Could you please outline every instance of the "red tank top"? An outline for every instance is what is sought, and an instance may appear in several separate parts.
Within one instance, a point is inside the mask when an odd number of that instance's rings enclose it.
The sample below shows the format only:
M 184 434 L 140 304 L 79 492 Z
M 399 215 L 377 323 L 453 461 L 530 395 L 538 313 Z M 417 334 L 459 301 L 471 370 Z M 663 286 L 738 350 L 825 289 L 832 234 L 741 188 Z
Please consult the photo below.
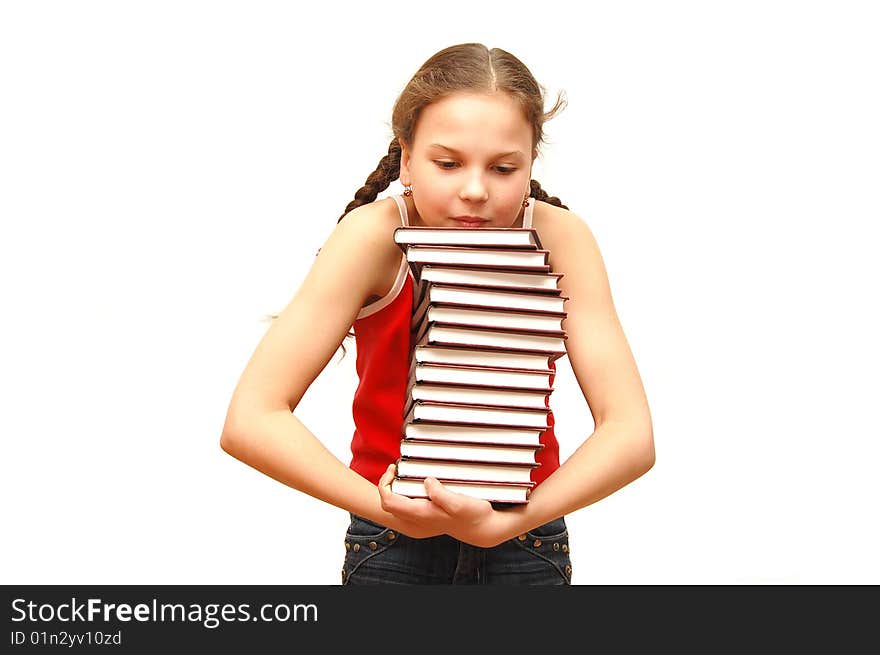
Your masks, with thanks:
M 413 281 L 403 253 L 397 277 L 393 286 L 386 296 L 361 309 L 353 325 L 356 342 L 356 366 L 359 382 L 353 401 L 353 414 L 355 429 L 351 445 L 352 457 L 349 467 L 376 485 L 389 464 L 397 460 L 400 454 L 400 442 L 403 436 L 403 415 L 410 362 L 410 324 L 412 313 Z M 554 431 L 554 419 L 552 409 L 548 417 L 549 428 L 540 435 L 544 448 L 538 451 L 537 460 L 541 465 L 532 470 L 532 480 L 538 485 L 559 467 L 559 450 Z M 409 225 L 405 202 L 401 196 L 392 196 L 398 206 L 403 226 Z M 531 227 L 535 199 L 530 199 L 523 221 L 524 227 Z M 549 364 L 554 373 L 551 379 L 551 387 L 555 377 L 555 362 Z

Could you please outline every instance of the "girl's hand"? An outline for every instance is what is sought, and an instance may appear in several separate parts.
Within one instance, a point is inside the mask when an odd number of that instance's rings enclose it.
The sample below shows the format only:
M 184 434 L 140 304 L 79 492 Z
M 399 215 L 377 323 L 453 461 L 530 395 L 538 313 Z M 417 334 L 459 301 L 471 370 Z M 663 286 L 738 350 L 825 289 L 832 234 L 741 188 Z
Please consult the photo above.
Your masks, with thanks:
M 450 517 L 447 513 L 428 499 L 415 499 L 391 492 L 391 484 L 396 474 L 396 465 L 392 463 L 381 477 L 377 485 L 383 510 L 392 514 L 397 520 L 395 525 L 388 527 L 393 527 L 407 536 L 418 539 L 436 536 L 445 534 L 449 526 Z
M 446 531 L 450 536 L 474 546 L 488 548 L 496 546 L 512 536 L 506 533 L 510 516 L 493 508 L 490 502 L 450 491 L 434 478 L 426 478 L 425 487 L 433 504 L 444 510 L 450 518 L 450 529 Z
M 401 523 L 397 526 L 400 531 L 414 539 L 446 534 L 477 547 L 492 547 L 508 538 L 504 527 L 508 524 L 502 512 L 497 512 L 488 501 L 477 499 L 450 491 L 434 478 L 428 478 L 424 483 L 430 499 L 415 499 L 393 493 L 390 487 L 395 475 L 396 465 L 391 464 L 381 478 L 378 486 L 383 510 L 393 514 Z

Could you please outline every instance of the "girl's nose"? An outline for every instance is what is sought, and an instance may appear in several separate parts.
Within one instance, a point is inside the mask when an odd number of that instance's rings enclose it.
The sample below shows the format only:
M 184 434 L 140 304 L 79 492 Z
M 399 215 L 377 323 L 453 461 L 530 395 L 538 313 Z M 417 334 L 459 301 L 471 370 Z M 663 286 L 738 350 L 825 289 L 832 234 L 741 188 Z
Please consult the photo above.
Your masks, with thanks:
M 484 201 L 488 199 L 488 190 L 481 174 L 475 174 L 468 178 L 463 185 L 460 191 L 460 197 L 462 200 L 475 202 L 478 201 Z

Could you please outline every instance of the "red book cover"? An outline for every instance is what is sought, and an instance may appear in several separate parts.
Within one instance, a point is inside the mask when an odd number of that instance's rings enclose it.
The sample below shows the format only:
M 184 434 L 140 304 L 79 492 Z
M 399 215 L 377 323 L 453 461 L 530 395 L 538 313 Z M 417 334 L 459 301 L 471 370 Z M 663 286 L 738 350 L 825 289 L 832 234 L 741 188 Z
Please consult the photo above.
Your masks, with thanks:
M 413 297 L 413 315 L 420 314 L 428 303 L 435 302 L 446 304 L 479 307 L 497 311 L 520 310 L 542 313 L 564 312 L 564 303 L 570 298 L 561 294 L 561 289 L 557 294 L 539 293 L 532 289 L 503 288 L 482 284 L 466 284 L 440 283 L 425 279 L 417 288 L 417 292 Z
M 538 462 L 531 464 L 505 464 L 480 462 L 400 457 L 397 461 L 397 474 L 401 477 L 434 477 L 441 481 L 445 480 L 483 482 L 527 483 L 531 481 L 531 471 L 539 466 Z
M 479 405 L 465 405 L 454 403 L 415 400 L 408 398 L 404 413 L 404 424 L 424 420 L 436 422 L 470 425 L 480 425 L 545 430 L 550 427 L 549 418 L 550 408 L 539 409 L 503 408 Z
M 490 288 L 506 291 L 528 292 L 549 295 L 560 295 L 562 290 L 558 286 L 559 280 L 563 278 L 564 274 L 551 271 L 529 271 L 513 270 L 503 267 L 472 266 L 465 264 L 435 263 L 418 264 L 417 271 L 410 264 L 410 269 L 417 283 L 435 282 L 441 284 L 465 285 Z
M 527 503 L 532 488 L 535 483 L 505 483 L 501 482 L 485 483 L 466 481 L 440 481 L 444 486 L 451 491 L 502 505 L 514 505 Z M 424 486 L 425 477 L 397 477 L 392 483 L 392 491 L 413 498 L 429 498 Z
M 421 382 L 437 385 L 447 384 L 457 386 L 471 385 L 510 389 L 518 389 L 549 392 L 553 390 L 552 381 L 556 372 L 549 368 L 542 370 L 515 368 L 507 368 L 419 362 L 413 357 L 409 371 L 410 384 Z M 470 379 L 479 379 L 492 380 L 493 382 L 485 382 L 467 381 Z
M 493 350 L 476 349 L 466 346 L 450 345 L 446 346 L 434 345 L 424 345 L 413 349 L 413 360 L 421 364 L 432 364 L 448 366 L 480 367 L 515 370 L 541 371 L 551 370 L 552 356 L 545 353 L 515 351 L 499 349 Z
M 478 305 L 439 303 L 423 303 L 412 318 L 410 331 L 418 333 L 422 322 L 427 320 L 450 325 L 460 325 L 472 327 L 481 327 L 552 334 L 558 336 L 564 333 L 562 323 L 567 316 L 567 312 L 538 312 L 508 308 L 489 308 Z M 526 327 L 525 322 L 534 322 L 536 327 Z
M 493 227 L 476 230 L 471 228 L 426 226 L 400 226 L 394 230 L 394 240 L 403 251 L 409 245 L 444 245 L 472 247 L 476 248 L 491 247 L 518 248 L 535 250 L 543 248 L 536 228 Z
M 549 250 L 526 251 L 506 248 L 466 248 L 451 246 L 408 246 L 406 255 L 408 264 L 416 281 L 421 281 L 421 266 L 441 263 L 446 265 L 465 266 L 481 269 L 501 269 L 509 273 L 526 272 L 550 273 L 549 258 Z M 532 255 L 529 259 L 524 258 L 525 254 Z M 522 258 L 522 262 L 516 261 Z
M 565 343 L 567 336 L 563 330 L 553 335 L 542 331 L 520 330 L 506 330 L 476 326 L 427 322 L 423 322 L 418 332 L 411 337 L 411 348 L 428 345 L 453 346 L 467 347 L 479 350 L 516 351 L 534 352 L 548 355 L 551 362 L 566 354 Z

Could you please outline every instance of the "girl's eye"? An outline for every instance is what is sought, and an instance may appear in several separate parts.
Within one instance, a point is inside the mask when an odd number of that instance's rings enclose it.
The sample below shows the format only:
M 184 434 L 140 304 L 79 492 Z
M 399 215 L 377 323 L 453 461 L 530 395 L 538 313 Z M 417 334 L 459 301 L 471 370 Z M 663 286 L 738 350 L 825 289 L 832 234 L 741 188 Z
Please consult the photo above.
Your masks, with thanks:
M 442 169 L 446 170 L 450 170 L 454 168 L 458 165 L 457 162 L 452 161 L 440 160 L 435 160 L 435 164 Z M 513 167 L 501 166 L 496 167 L 496 171 L 500 173 L 505 175 L 510 174 L 516 171 L 516 168 Z

